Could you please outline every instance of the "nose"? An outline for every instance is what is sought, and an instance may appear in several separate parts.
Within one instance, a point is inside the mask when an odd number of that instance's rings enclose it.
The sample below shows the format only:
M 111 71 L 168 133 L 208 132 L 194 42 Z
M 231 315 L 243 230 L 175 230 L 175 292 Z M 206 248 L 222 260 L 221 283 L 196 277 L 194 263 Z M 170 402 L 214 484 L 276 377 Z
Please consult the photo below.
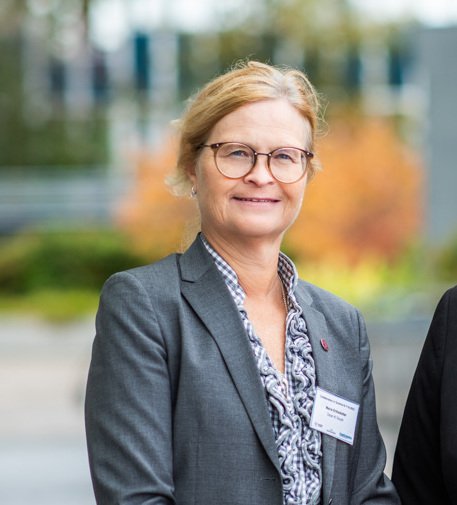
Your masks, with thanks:
M 250 182 L 260 186 L 276 182 L 270 171 L 269 166 L 269 154 L 261 153 L 256 153 L 256 157 L 254 161 L 254 165 L 248 173 L 244 178 L 246 182 Z

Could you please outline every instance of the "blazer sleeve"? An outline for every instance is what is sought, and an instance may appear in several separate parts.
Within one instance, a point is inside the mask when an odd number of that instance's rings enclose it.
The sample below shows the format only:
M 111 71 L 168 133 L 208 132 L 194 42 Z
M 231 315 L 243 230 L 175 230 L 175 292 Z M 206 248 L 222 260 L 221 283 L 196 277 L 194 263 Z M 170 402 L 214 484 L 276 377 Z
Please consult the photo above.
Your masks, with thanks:
M 350 498 L 350 505 L 400 505 L 400 501 L 392 483 L 384 473 L 386 461 L 386 453 L 377 422 L 374 385 L 372 375 L 372 362 L 367 334 L 364 320 L 357 310 L 360 340 L 360 354 L 362 362 L 363 386 L 363 395 L 360 407 L 360 424 L 358 430 L 359 435 L 354 450 L 356 460 L 353 466 L 353 491 Z
M 419 359 L 407 400 L 399 434 L 394 460 L 392 477 L 404 505 L 451 504 L 443 477 L 442 455 L 440 450 L 445 444 L 441 438 L 444 419 L 442 417 L 448 406 L 442 404 L 443 393 L 445 386 L 442 381 L 445 360 L 448 353 L 447 344 L 449 328 L 450 304 L 451 292 L 447 292 L 440 301 L 437 307 Z M 455 396 L 455 362 L 452 374 L 454 378 L 452 388 Z M 457 311 L 457 302 L 454 297 L 455 302 L 453 311 Z M 453 409 L 455 402 L 452 398 L 451 403 Z
M 85 404 L 85 419 L 90 468 L 97 505 L 171 505 L 175 503 L 174 496 L 172 454 L 171 399 L 166 350 L 150 297 L 137 278 L 129 272 L 122 272 L 111 277 L 103 288 L 96 320 L 96 333 L 88 379 Z

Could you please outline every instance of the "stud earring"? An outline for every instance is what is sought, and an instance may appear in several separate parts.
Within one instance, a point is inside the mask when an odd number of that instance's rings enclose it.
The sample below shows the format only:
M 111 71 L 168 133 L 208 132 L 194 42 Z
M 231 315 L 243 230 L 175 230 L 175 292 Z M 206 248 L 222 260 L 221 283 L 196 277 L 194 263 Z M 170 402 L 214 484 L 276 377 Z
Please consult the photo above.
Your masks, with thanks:
M 197 189 L 196 191 L 195 186 L 192 186 L 190 194 L 191 198 L 195 198 L 197 194 Z

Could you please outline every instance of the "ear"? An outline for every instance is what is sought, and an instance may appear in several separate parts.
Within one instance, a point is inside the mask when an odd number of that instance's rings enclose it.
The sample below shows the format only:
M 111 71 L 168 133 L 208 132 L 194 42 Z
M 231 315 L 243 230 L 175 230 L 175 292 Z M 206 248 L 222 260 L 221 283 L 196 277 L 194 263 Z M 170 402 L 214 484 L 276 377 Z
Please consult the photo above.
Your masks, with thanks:
M 197 177 L 195 171 L 191 172 L 189 170 L 188 175 L 188 177 L 191 182 L 193 186 L 195 186 L 197 181 Z
M 197 181 L 197 176 L 196 172 L 197 168 L 196 163 L 192 163 L 194 164 L 189 164 L 189 166 L 187 168 L 187 174 L 193 186 L 195 186 Z

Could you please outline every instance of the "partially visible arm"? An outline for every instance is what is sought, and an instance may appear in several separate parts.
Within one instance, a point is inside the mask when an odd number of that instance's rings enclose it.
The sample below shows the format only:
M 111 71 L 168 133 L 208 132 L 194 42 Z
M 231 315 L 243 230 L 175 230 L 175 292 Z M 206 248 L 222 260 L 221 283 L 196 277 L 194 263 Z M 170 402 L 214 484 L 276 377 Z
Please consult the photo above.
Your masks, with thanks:
M 166 352 L 150 298 L 136 278 L 131 274 L 124 272 L 111 277 L 103 287 L 96 323 L 96 334 L 88 379 L 85 409 L 87 439 L 92 480 L 98 505 L 171 505 L 175 503 L 173 481 L 171 401 Z
M 370 355 L 370 350 L 364 320 L 357 312 L 360 338 L 360 353 L 363 365 L 363 400 L 359 409 L 360 424 L 354 449 L 357 458 L 354 462 L 353 473 L 353 490 L 350 500 L 350 505 L 400 505 L 400 501 L 393 485 L 384 473 L 386 458 L 385 448 L 377 424 L 374 387 L 372 375 L 372 361 Z
M 394 460 L 392 477 L 404 505 L 427 505 L 436 504 L 445 505 L 451 503 L 445 489 L 442 472 L 440 449 L 441 409 L 441 380 L 446 339 L 449 304 L 449 292 L 443 296 L 437 307 L 421 354 L 408 396 L 400 430 Z

